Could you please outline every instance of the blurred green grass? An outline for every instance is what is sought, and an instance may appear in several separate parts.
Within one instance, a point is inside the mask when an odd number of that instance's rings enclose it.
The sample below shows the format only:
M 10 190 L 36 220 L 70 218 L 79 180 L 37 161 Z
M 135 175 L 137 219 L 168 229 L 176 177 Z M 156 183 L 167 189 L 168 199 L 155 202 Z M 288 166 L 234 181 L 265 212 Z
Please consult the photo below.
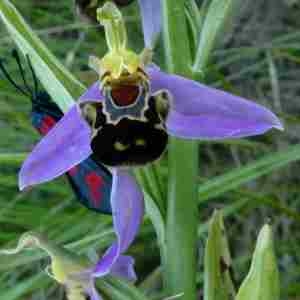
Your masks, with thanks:
M 283 0 L 277 2 L 260 0 L 255 2 L 245 1 L 233 24 L 215 53 L 213 62 L 209 67 L 207 82 L 260 102 L 276 111 L 285 122 L 286 129 L 284 133 L 272 132 L 262 137 L 233 141 L 200 144 L 199 190 L 210 179 L 255 162 L 276 151 L 285 153 L 288 146 L 299 143 L 299 65 L 300 60 L 299 23 L 295 10 L 299 12 L 299 6 L 291 6 Z M 113 238 L 110 218 L 88 211 L 76 202 L 66 180 L 62 178 L 22 193 L 17 190 L 17 173 L 23 158 L 40 138 L 31 126 L 29 118 L 30 108 L 29 100 L 16 91 L 0 76 L 0 245 L 14 245 L 20 234 L 27 230 L 37 229 L 47 233 L 52 238 L 82 252 L 96 251 L 100 254 Z M 300 281 L 300 221 L 299 163 L 295 162 L 269 171 L 258 179 L 257 175 L 231 189 L 225 189 L 216 195 L 211 192 L 200 206 L 199 213 L 199 290 L 202 290 L 203 247 L 206 236 L 206 223 L 214 208 L 224 208 L 227 213 L 225 221 L 233 255 L 236 281 L 240 282 L 247 272 L 257 233 L 262 224 L 270 219 L 274 227 L 276 248 L 281 273 L 282 299 L 297 299 L 300 295 L 300 287 L 295 283 Z M 85 83 L 90 84 L 96 76 L 86 68 L 89 54 L 103 55 L 106 49 L 101 28 L 83 22 L 76 17 L 72 1 L 14 0 L 16 6 L 49 47 L 72 72 Z M 15 258 L 0 257 L 0 299 L 63 299 L 61 288 L 50 280 L 42 270 L 48 264 L 38 251 L 25 253 Z M 146 219 L 143 229 L 131 251 L 138 259 L 137 267 L 141 277 L 140 284 L 153 298 L 160 290 L 160 278 L 157 272 L 151 273 L 159 267 L 159 258 L 154 231 Z M 135 49 L 142 50 L 142 38 L 136 5 L 132 5 L 126 12 L 130 42 Z M 10 53 L 14 46 L 2 25 L 0 31 L 0 57 L 4 58 L 13 76 L 18 78 L 17 69 L 10 58 Z M 166 191 L 167 161 L 163 160 L 156 168 L 161 178 L 162 190 Z M 155 58 L 160 65 L 165 65 L 159 51 Z M 288 159 L 293 156 L 288 152 Z

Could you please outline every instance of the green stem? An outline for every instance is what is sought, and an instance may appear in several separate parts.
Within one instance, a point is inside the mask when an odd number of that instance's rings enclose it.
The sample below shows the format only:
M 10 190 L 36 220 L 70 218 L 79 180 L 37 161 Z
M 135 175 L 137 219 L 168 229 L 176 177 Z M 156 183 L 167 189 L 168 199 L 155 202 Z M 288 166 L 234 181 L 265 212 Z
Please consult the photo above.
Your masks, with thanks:
M 167 293 L 171 295 L 184 294 L 180 299 L 187 300 L 192 300 L 196 299 L 196 252 L 197 227 L 197 189 L 196 180 L 198 169 L 198 162 L 197 145 L 193 142 L 171 138 L 169 146 L 169 186 L 166 231 L 166 261 L 164 261 L 164 277 Z M 184 9 L 184 4 L 185 0 L 164 0 L 162 5 L 163 9 L 163 30 L 167 67 L 169 72 L 176 73 L 188 77 L 192 77 L 190 66 L 191 59 L 190 46 L 188 35 Z

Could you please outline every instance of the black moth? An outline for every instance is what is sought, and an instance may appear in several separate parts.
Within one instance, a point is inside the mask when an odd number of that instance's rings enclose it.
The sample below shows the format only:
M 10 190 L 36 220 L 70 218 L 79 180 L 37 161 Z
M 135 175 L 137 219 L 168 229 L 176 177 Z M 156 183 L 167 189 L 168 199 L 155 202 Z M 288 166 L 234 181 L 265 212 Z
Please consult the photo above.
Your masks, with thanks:
M 122 74 L 120 78 L 113 80 L 108 72 L 101 77 L 102 88 L 101 88 L 104 99 L 101 103 L 89 102 L 81 104 L 82 115 L 92 129 L 92 134 L 91 147 L 96 158 L 102 163 L 109 166 L 137 166 L 146 164 L 159 158 L 166 148 L 168 140 L 168 135 L 165 127 L 165 123 L 168 112 L 170 96 L 168 92 L 163 90 L 152 95 L 150 94 L 149 79 L 142 69 L 138 69 L 136 73 L 132 74 Z
M 97 163 L 92 155 L 70 170 L 66 174 L 69 182 L 79 202 L 86 207 L 99 213 L 112 214 L 110 199 L 112 184 L 112 175 L 106 167 L 101 164 Z M 2 60 L 0 58 L 0 70 L 6 79 L 21 93 L 30 98 L 32 104 L 31 119 L 32 125 L 37 129 L 40 134 L 46 135 L 64 115 L 59 108 L 51 99 L 50 95 L 44 90 L 40 90 L 37 78 L 28 55 L 26 55 L 27 62 L 32 75 L 33 87 L 28 84 L 26 75 L 22 65 L 21 60 L 17 51 L 13 49 L 12 55 L 17 63 L 23 82 L 23 84 L 19 84 L 11 77 Z

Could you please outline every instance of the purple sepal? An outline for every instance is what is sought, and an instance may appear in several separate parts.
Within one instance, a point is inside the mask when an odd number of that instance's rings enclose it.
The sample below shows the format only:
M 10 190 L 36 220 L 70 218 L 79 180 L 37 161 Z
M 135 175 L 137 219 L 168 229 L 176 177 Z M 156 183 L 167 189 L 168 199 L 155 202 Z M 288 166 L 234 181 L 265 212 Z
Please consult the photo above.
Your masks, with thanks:
M 141 224 L 144 212 L 144 207 L 143 194 L 135 180 L 127 171 L 119 169 L 113 169 L 113 180 L 111 198 L 112 211 L 114 227 L 117 239 L 110 247 L 99 261 L 96 266 L 93 272 L 93 277 L 101 277 L 111 272 L 120 258 L 123 252 L 125 252 L 133 241 L 139 229 L 140 224 Z M 133 267 L 131 271 L 132 278 L 135 277 Z M 133 259 L 130 264 L 133 265 Z
M 119 257 L 112 266 L 110 274 L 113 276 L 119 277 L 125 279 L 129 281 L 136 281 L 137 278 L 134 269 L 134 259 L 130 256 L 120 255 Z
M 123 255 L 130 245 L 138 232 L 144 213 L 144 203 L 143 194 L 134 178 L 126 171 L 121 169 L 113 169 L 113 180 L 111 197 L 111 201 L 113 216 L 113 224 L 117 238 L 101 258 L 93 269 L 88 269 L 74 276 L 79 280 L 89 282 L 86 292 L 89 296 L 96 300 L 99 296 L 94 287 L 94 282 L 95 278 L 103 277 L 109 274 L 113 276 L 117 276 L 134 282 L 137 278 L 134 269 L 134 260 L 132 257 Z
M 86 292 L 86 293 L 90 298 L 90 300 L 103 300 L 103 299 L 99 294 L 95 287 L 93 280 L 89 285 L 85 292 Z
M 139 0 L 140 9 L 141 13 L 143 29 L 144 37 L 144 42 L 146 47 L 152 49 L 154 46 L 156 40 L 161 30 L 162 15 L 161 10 L 161 0 Z
M 65 173 L 85 159 L 92 153 L 90 146 L 90 141 L 91 131 L 88 125 L 82 118 L 78 106 L 74 105 L 59 121 L 39 143 L 37 144 L 24 163 L 19 174 L 19 188 L 22 190 L 29 186 L 49 181 Z M 100 90 L 99 82 L 98 81 L 91 85 L 87 90 L 79 99 L 79 103 L 91 101 L 94 102 L 100 102 L 103 100 L 103 96 Z
M 49 132 L 35 147 L 33 151 L 29 155 L 23 164 L 19 174 L 19 188 L 22 190 L 29 186 L 49 181 L 65 173 L 73 167 L 88 157 L 92 152 L 90 146 L 90 129 L 85 121 L 81 117 L 77 105 L 74 105 L 54 127 Z
M 213 140 L 228 138 L 237 138 L 261 134 L 273 128 L 283 130 L 283 126 L 277 117 L 273 113 L 263 106 L 223 91 L 215 89 L 177 75 L 170 75 L 163 72 L 156 68 L 149 68 L 148 73 L 150 77 L 152 93 L 164 89 L 170 92 L 172 96 L 171 110 L 167 119 L 166 125 L 169 134 L 182 138 L 192 139 Z
M 118 240 L 119 248 L 121 253 L 125 252 L 133 241 L 138 231 L 144 215 L 144 201 L 143 194 L 134 177 L 132 176 L 125 170 L 115 168 L 113 171 L 113 179 L 111 201 L 113 215 L 114 227 Z
M 97 263 L 93 271 L 93 276 L 96 277 L 102 277 L 110 273 L 112 267 L 115 262 L 118 258 L 120 254 L 119 252 L 118 243 L 116 242 L 114 242 L 107 250 L 105 253 Z
M 104 100 L 104 97 L 101 91 L 99 81 L 96 81 L 96 82 L 92 84 L 80 98 L 79 97 L 78 103 L 82 103 L 91 101 L 92 102 L 100 102 Z

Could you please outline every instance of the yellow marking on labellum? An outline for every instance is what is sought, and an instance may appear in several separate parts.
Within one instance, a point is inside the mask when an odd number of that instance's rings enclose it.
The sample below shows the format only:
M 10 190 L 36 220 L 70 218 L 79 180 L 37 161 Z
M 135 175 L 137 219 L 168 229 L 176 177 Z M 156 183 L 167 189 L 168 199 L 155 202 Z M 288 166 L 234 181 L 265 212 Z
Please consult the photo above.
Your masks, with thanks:
M 144 146 L 145 148 L 146 144 L 146 141 L 145 140 L 141 138 L 142 139 L 136 139 L 135 142 L 136 146 Z
M 114 147 L 117 151 L 121 151 L 121 152 L 125 151 L 130 148 L 130 146 L 128 143 L 127 145 L 120 143 L 122 142 L 117 141 L 114 143 Z

